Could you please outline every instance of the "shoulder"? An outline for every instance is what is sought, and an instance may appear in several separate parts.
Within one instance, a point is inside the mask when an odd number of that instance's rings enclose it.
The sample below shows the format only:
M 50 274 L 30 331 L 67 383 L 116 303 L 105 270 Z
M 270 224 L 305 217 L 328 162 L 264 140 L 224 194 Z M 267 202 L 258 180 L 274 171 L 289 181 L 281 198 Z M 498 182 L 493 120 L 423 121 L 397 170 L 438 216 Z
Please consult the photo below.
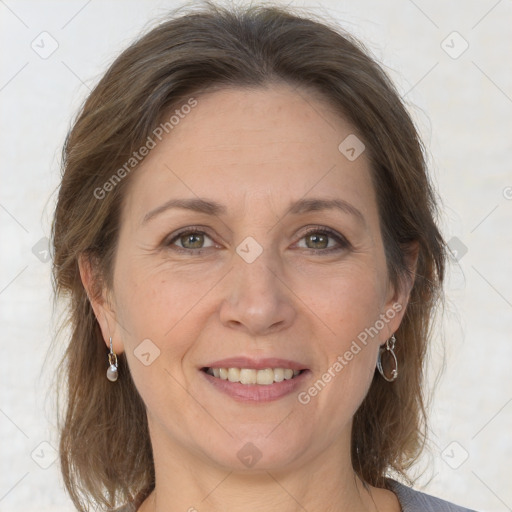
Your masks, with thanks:
M 392 479 L 388 478 L 389 487 L 397 496 L 403 512 L 475 512 L 474 510 L 468 509 L 454 504 L 433 496 L 417 491 L 398 482 Z

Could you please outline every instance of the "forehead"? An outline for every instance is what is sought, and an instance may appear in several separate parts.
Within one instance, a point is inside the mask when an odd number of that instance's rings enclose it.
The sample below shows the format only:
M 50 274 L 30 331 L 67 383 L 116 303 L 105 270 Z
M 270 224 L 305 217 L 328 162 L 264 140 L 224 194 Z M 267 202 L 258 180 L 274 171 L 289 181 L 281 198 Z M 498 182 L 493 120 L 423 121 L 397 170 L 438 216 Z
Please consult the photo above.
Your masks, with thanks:
M 286 85 L 273 85 L 263 88 L 224 89 L 196 96 L 197 105 L 180 116 L 170 132 L 158 142 L 134 173 L 126 201 L 130 206 L 129 210 L 143 216 L 147 209 L 175 197 L 214 197 L 228 202 L 235 208 L 243 197 L 244 204 L 251 200 L 258 202 L 265 201 L 269 206 L 284 201 L 288 203 L 308 194 L 335 197 L 341 195 L 358 203 L 361 210 L 372 209 L 373 195 L 369 166 L 364 152 L 355 160 L 349 160 L 339 149 L 340 143 L 354 135 L 355 129 L 336 113 L 330 105 L 309 92 Z

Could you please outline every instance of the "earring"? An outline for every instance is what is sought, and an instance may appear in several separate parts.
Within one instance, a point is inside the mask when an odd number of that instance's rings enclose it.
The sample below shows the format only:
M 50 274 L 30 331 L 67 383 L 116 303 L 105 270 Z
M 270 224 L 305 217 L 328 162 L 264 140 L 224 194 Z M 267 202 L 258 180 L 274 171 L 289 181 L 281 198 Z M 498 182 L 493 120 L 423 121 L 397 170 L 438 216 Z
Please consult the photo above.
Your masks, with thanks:
M 112 342 L 112 338 L 110 336 L 110 353 L 108 354 L 109 368 L 107 369 L 106 376 L 111 382 L 115 382 L 118 378 L 118 366 L 117 357 L 113 350 Z
M 393 349 L 395 345 L 396 339 L 394 334 L 386 341 L 385 346 L 380 346 L 377 361 L 377 368 L 379 372 L 385 380 L 389 382 L 393 382 L 398 376 L 398 365 L 396 356 Z M 391 377 L 387 377 L 385 374 L 382 366 L 381 357 L 384 352 L 390 353 L 393 358 L 394 362 L 394 368 L 391 372 Z

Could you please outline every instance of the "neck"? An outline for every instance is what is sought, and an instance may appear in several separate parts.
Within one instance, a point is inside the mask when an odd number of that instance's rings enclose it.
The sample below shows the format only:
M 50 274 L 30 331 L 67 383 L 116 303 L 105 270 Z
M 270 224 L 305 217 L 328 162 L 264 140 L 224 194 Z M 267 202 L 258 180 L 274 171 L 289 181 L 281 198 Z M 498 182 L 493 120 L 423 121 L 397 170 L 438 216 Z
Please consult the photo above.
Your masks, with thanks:
M 138 512 L 172 512 L 179 511 L 196 512 L 209 511 L 254 512 L 263 510 L 281 512 L 338 512 L 342 511 L 365 512 L 378 510 L 371 489 L 367 490 L 351 468 L 348 448 L 344 451 L 341 446 L 331 446 L 316 458 L 282 469 L 234 471 L 213 464 L 209 461 L 173 445 L 172 450 L 154 450 L 156 484 L 154 490 L 140 508 Z M 161 449 L 163 443 L 157 443 Z

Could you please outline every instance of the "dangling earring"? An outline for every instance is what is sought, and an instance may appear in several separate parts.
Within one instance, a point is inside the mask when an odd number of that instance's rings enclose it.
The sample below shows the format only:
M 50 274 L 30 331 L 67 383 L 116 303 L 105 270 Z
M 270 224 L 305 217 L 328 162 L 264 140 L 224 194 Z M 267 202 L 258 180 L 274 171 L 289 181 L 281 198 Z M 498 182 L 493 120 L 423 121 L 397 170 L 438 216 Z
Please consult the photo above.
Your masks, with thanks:
M 398 374 L 398 365 L 396 356 L 393 349 L 395 345 L 396 339 L 394 333 L 386 342 L 385 347 L 381 346 L 379 350 L 377 361 L 377 368 L 379 372 L 385 380 L 389 382 L 393 382 L 397 378 Z M 391 377 L 387 377 L 385 374 L 382 366 L 381 357 L 384 352 L 390 353 L 393 358 L 394 362 L 394 368 L 391 372 Z
M 118 366 L 117 357 L 113 350 L 112 342 L 112 338 L 110 336 L 110 352 L 108 355 L 109 367 L 106 373 L 107 377 L 111 382 L 115 382 L 118 378 Z

